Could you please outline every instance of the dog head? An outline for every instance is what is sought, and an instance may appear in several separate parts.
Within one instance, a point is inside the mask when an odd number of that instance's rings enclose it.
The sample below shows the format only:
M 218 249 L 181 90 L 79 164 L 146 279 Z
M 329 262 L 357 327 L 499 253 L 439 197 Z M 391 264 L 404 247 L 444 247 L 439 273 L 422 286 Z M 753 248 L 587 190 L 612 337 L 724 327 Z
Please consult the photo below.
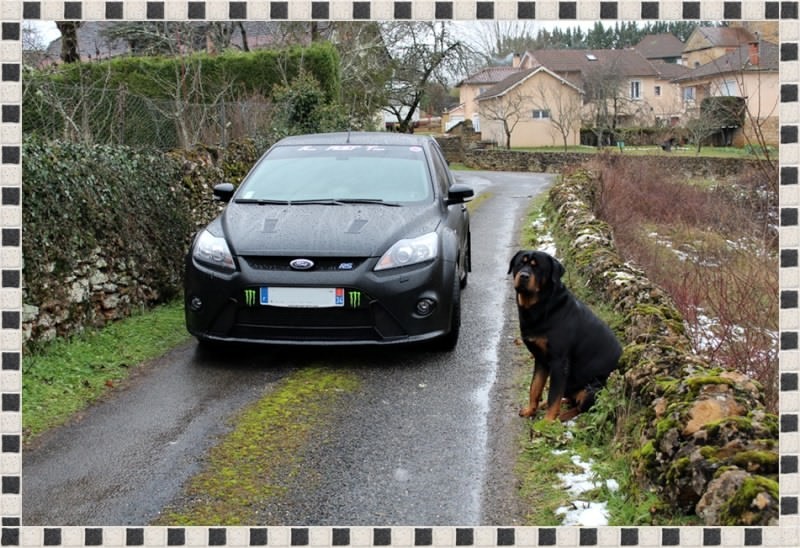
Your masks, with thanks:
M 559 289 L 562 285 L 561 278 L 564 273 L 564 268 L 558 260 L 545 252 L 530 250 L 521 250 L 516 253 L 510 262 L 508 273 L 513 275 L 513 285 L 516 292 L 518 305 L 524 308 L 530 308 L 539 302 L 542 295 Z

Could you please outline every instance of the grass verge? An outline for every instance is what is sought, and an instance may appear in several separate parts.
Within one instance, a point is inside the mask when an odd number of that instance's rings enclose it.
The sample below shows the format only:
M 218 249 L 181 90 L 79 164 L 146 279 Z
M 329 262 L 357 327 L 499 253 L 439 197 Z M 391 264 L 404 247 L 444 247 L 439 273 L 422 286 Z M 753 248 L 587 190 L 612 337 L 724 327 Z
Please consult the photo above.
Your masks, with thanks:
M 155 525 L 234 525 L 269 522 L 270 518 L 263 512 L 271 498 L 282 496 L 287 491 L 286 483 L 302 471 L 302 449 L 309 441 L 310 437 L 322 429 L 320 422 L 329 419 L 335 403 L 341 396 L 358 388 L 359 382 L 355 374 L 318 367 L 309 367 L 296 372 L 281 381 L 275 389 L 234 418 L 235 429 L 212 449 L 205 469 L 191 480 L 183 500 L 163 513 Z
M 22 407 L 23 437 L 27 441 L 46 430 L 64 423 L 73 415 L 114 388 L 117 383 L 128 376 L 132 369 L 149 360 L 159 356 L 189 338 L 184 325 L 183 302 L 179 300 L 136 315 L 96 330 L 89 331 L 69 339 L 50 342 L 31 352 L 23 355 L 22 366 Z

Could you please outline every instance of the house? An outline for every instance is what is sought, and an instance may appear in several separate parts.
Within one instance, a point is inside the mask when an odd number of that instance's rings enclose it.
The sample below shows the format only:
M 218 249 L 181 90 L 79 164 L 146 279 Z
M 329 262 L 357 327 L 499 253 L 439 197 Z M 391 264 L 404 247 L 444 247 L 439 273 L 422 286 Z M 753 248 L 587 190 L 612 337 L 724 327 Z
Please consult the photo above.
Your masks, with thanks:
M 563 146 L 578 145 L 580 138 L 581 119 L 583 108 L 583 91 L 576 85 L 543 66 L 520 70 L 476 97 L 482 126 L 482 138 L 517 147 Z
M 563 136 L 567 137 L 568 144 L 577 144 L 582 121 L 585 127 L 595 126 L 602 115 L 605 119 L 602 123 L 608 127 L 665 124 L 676 124 L 680 118 L 682 105 L 680 86 L 673 80 L 689 72 L 686 67 L 659 59 L 648 60 L 640 51 L 631 48 L 620 50 L 581 50 L 555 49 L 528 51 L 507 69 L 511 74 L 493 86 L 485 89 L 473 100 L 477 105 L 477 119 L 482 125 L 483 138 L 506 142 L 506 138 L 497 139 L 501 117 L 519 109 L 508 102 L 519 103 L 519 97 L 528 97 L 528 119 L 514 121 L 512 141 L 515 146 L 550 146 L 563 144 Z M 461 86 L 461 99 L 465 112 L 470 98 Z M 569 118 L 571 129 L 563 128 L 563 118 Z M 581 101 L 580 115 L 575 115 L 575 103 Z M 490 130 L 486 130 L 488 120 L 493 120 Z M 673 49 L 667 59 L 675 58 Z
M 499 66 L 487 67 L 459 82 L 456 86 L 459 90 L 459 104 L 453 108 L 445 112 L 443 116 L 443 122 L 445 131 L 465 120 L 472 120 L 474 131 L 480 131 L 480 121 L 477 116 L 478 112 L 476 97 L 483 93 L 509 76 L 520 71 L 519 63 L 520 57 L 516 55 L 511 66 Z
M 730 53 L 741 45 L 757 41 L 756 36 L 743 26 L 739 27 L 717 27 L 699 26 L 692 33 L 687 40 L 682 55 L 682 64 L 693 69 L 709 63 L 721 57 Z
M 690 116 L 696 116 L 704 98 L 730 96 L 742 98 L 747 114 L 742 127 L 733 135 L 732 144 L 736 146 L 757 142 L 754 131 L 760 127 L 767 144 L 777 146 L 779 130 L 779 47 L 772 42 L 751 40 L 736 47 L 687 73 L 672 80 L 681 87 L 685 111 Z
M 688 70 L 683 66 L 662 61 L 652 62 L 636 49 L 600 50 L 542 50 L 526 53 L 521 64 L 537 63 L 545 66 L 557 74 L 587 91 L 587 102 L 598 94 L 591 89 L 612 83 L 617 89 L 613 99 L 622 99 L 616 107 L 616 124 L 624 126 L 637 125 L 654 125 L 658 119 L 672 119 L 680 107 L 680 89 L 671 81 Z M 611 99 L 611 93 L 606 93 L 606 98 Z
M 637 51 L 644 57 L 652 62 L 661 62 L 678 64 L 682 64 L 682 57 L 685 45 L 676 36 L 670 33 L 660 33 L 662 34 L 649 35 L 645 36 L 634 48 Z

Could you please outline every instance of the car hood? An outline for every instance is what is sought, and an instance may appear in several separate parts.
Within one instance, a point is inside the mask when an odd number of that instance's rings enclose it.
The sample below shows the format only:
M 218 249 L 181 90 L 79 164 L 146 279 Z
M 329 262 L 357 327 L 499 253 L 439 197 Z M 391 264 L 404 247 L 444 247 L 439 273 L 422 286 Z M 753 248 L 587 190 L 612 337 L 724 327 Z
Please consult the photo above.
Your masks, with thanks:
M 240 204 L 232 202 L 226 208 L 221 218 L 224 233 L 233 253 L 237 255 L 296 255 L 370 257 L 380 256 L 399 239 L 418 236 L 435 230 L 439 222 L 439 213 L 435 204 L 396 207 L 366 204 L 321 205 L 317 204 L 295 205 L 274 205 Z

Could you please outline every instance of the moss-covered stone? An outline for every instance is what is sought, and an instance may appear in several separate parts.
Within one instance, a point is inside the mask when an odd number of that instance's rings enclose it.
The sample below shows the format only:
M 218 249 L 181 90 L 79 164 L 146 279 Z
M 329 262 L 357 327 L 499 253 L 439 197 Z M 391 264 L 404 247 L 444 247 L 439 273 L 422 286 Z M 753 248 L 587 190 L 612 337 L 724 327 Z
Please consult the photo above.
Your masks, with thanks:
M 779 499 L 779 487 L 777 482 L 760 476 L 751 475 L 745 478 L 740 487 L 729 501 L 722 505 L 719 520 L 721 525 L 774 525 L 778 518 L 777 503 Z

